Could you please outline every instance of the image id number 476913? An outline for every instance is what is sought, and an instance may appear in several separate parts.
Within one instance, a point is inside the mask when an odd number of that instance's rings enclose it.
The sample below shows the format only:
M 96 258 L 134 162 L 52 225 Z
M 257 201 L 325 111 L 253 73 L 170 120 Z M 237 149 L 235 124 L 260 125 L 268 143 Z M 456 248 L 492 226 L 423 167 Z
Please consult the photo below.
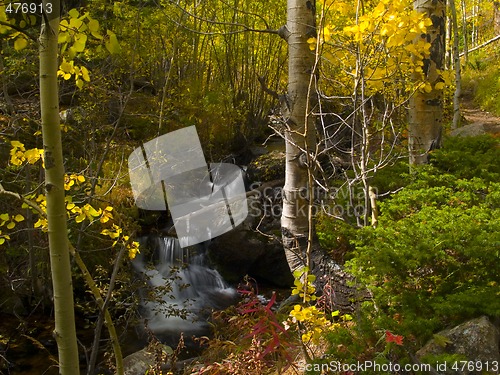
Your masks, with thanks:
M 43 14 L 41 13 L 51 14 L 53 10 L 53 3 L 49 2 L 44 3 L 40 1 L 31 2 L 29 1 L 25 1 L 23 2 L 10 2 L 5 5 L 5 13 L 10 14 Z

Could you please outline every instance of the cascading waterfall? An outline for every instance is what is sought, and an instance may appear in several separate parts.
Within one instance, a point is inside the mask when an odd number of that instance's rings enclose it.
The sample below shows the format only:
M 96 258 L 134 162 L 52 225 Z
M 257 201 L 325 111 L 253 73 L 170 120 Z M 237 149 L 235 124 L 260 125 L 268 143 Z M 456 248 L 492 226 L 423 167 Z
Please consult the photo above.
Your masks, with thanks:
M 204 334 L 208 328 L 206 320 L 212 310 L 225 308 L 235 302 L 237 294 L 234 288 L 229 287 L 218 272 L 208 266 L 201 246 L 194 248 L 181 248 L 177 238 L 169 237 L 150 237 L 149 241 L 154 252 L 156 261 L 152 265 L 145 260 L 143 254 L 138 255 L 133 262 L 135 268 L 146 280 L 153 291 L 153 299 L 150 293 L 145 293 L 142 298 L 143 316 L 146 325 L 155 335 L 165 342 L 175 341 L 181 332 L 186 336 L 197 334 Z

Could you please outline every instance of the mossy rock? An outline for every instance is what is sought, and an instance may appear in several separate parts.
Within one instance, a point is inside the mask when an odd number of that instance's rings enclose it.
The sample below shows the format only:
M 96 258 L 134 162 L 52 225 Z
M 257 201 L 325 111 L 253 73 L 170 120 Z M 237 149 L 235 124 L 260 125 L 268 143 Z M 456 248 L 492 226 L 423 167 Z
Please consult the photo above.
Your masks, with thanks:
M 248 174 L 252 182 L 260 181 L 258 182 L 266 182 L 284 178 L 285 172 L 285 152 L 281 151 L 274 151 L 260 156 L 250 163 L 248 167 Z

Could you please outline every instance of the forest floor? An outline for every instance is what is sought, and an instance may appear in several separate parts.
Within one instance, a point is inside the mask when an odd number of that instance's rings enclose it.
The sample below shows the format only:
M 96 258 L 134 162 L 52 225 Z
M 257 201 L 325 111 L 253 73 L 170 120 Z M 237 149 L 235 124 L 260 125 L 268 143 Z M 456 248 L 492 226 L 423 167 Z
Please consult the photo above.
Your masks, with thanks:
M 484 134 L 486 133 L 491 134 L 496 137 L 500 137 L 500 117 L 495 116 L 494 114 L 483 110 L 469 97 L 465 97 L 462 101 L 461 106 L 462 122 L 461 127 L 450 132 L 450 136 L 472 136 Z
M 462 122 L 461 127 L 455 130 L 451 131 L 450 135 L 454 136 L 457 135 L 470 136 L 488 133 L 495 135 L 500 135 L 500 117 L 495 116 L 494 114 L 481 109 L 471 99 L 467 98 L 462 101 L 461 106 Z
M 500 118 L 489 112 L 485 111 L 481 109 L 474 103 L 470 100 L 466 100 L 462 102 L 462 113 L 466 120 L 467 124 L 478 123 L 483 123 L 500 124 Z

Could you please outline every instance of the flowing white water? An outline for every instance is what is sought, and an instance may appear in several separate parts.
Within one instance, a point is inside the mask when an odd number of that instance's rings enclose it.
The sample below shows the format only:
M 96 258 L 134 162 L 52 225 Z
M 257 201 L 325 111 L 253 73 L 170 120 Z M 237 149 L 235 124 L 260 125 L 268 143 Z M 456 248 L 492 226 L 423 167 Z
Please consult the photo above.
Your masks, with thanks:
M 143 316 L 146 325 L 156 336 L 165 341 L 170 341 L 183 332 L 185 336 L 196 334 L 204 334 L 208 327 L 206 320 L 212 310 L 225 308 L 234 302 L 237 294 L 234 288 L 228 286 L 217 271 L 207 266 L 204 252 L 198 253 L 190 248 L 185 249 L 181 248 L 177 239 L 172 237 L 149 238 L 157 259 L 152 266 L 146 262 L 143 255 L 138 256 L 133 262 L 134 266 L 145 278 L 153 293 L 146 293 L 142 300 Z

